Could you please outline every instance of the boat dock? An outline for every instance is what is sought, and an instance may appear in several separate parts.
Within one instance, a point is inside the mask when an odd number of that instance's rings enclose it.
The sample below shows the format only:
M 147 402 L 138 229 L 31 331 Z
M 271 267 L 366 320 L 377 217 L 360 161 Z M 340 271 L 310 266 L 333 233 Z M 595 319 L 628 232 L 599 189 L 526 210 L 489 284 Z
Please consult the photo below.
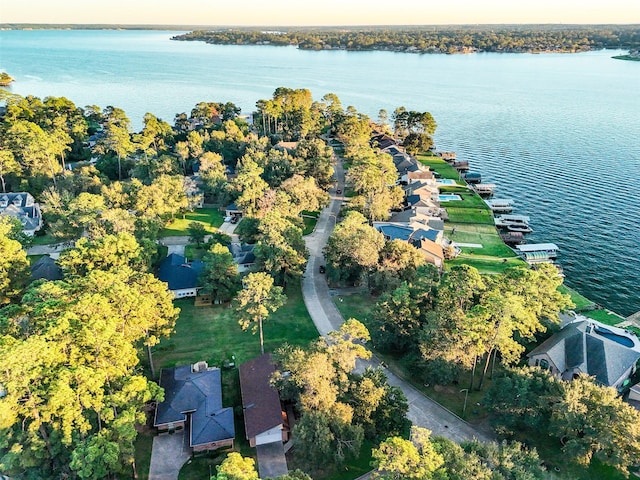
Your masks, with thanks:
M 538 244 L 519 245 L 515 247 L 515 252 L 531 265 L 538 263 L 552 263 L 555 258 L 557 257 L 559 248 L 556 244 L 550 243 L 542 243 Z
M 512 212 L 513 208 L 514 208 L 512 199 L 490 199 L 484 201 L 494 213 L 508 213 Z
M 472 188 L 481 196 L 492 196 L 497 186 L 495 184 L 485 183 L 481 183 L 473 185 L 472 184 Z

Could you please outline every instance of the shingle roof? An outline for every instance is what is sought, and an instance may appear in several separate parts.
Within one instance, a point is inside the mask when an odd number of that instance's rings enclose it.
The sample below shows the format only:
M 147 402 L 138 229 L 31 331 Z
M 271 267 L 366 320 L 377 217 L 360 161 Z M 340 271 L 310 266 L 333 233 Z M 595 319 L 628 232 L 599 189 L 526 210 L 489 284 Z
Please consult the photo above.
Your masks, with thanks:
M 160 265 L 158 277 L 161 281 L 167 282 L 170 290 L 177 290 L 194 288 L 199 286 L 198 278 L 204 267 L 204 263 L 198 260 L 188 263 L 185 257 L 178 254 L 172 253 L 164 259 Z
M 394 240 L 399 239 L 399 240 L 408 241 L 411 236 L 413 232 L 413 228 L 397 225 L 384 224 L 386 225 L 375 225 L 375 228 L 390 240 Z
M 606 385 L 615 385 L 620 379 L 640 358 L 640 339 L 634 339 L 621 329 L 605 325 L 593 320 L 583 317 L 567 325 L 529 353 L 528 358 L 544 353 L 549 357 L 561 373 L 576 368 L 590 376 L 594 376 L 597 382 Z
M 45 255 L 36 261 L 30 268 L 32 280 L 44 279 L 52 281 L 57 280 L 61 280 L 63 277 L 62 270 L 49 255 Z
M 235 430 L 232 408 L 222 408 L 221 374 L 219 369 L 209 369 L 198 372 L 193 372 L 190 365 L 186 365 L 162 370 L 159 385 L 165 389 L 165 400 L 157 405 L 154 423 L 155 426 L 182 421 L 186 420 L 186 414 L 191 413 L 191 422 L 190 445 L 192 446 L 229 439 L 235 437 Z
M 437 242 L 438 236 L 440 232 L 436 230 L 428 229 L 417 229 L 411 236 L 411 240 L 418 240 L 427 239 L 433 242 Z
M 275 370 L 270 354 L 267 353 L 239 366 L 239 372 L 243 407 L 244 411 L 245 427 L 247 439 L 252 438 L 259 434 L 276 427 L 282 424 L 282 410 L 278 393 L 271 385 L 270 379 Z

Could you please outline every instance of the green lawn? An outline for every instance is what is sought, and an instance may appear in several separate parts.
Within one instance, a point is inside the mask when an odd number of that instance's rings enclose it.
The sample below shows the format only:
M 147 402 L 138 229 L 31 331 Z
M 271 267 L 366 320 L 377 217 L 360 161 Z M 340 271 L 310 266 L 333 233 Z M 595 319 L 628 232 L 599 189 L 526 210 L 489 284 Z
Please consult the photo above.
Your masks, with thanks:
M 236 366 L 260 354 L 259 338 L 249 331 L 243 332 L 232 314 L 232 310 L 228 305 L 208 307 L 194 307 L 194 299 L 184 299 L 174 303 L 182 310 L 176 324 L 175 333 L 168 339 L 163 339 L 159 345 L 154 348 L 154 361 L 157 373 L 162 368 L 204 360 L 213 366 L 219 366 L 235 357 Z M 299 285 L 292 285 L 286 291 L 288 302 L 264 322 L 265 351 L 273 351 L 285 343 L 296 345 L 305 345 L 318 337 L 318 333 L 305 307 Z M 224 453 L 213 453 L 192 459 L 181 469 L 179 480 L 200 480 L 209 476 L 209 467 L 215 475 L 215 467 L 224 459 Z M 222 369 L 223 401 L 224 406 L 240 406 L 241 401 L 237 368 Z M 255 455 L 255 450 L 250 448 L 245 438 L 243 422 L 241 416 L 235 416 L 236 436 L 235 449 L 245 456 Z M 147 450 L 145 440 L 140 434 L 136 444 L 136 457 L 141 465 L 146 462 L 145 476 L 148 471 L 148 462 L 150 458 L 150 445 Z
M 36 246 L 37 245 L 47 245 L 59 243 L 61 242 L 61 240 L 54 237 L 48 233 L 45 233 L 47 234 L 40 236 L 35 234 L 32 238 L 32 245 Z
M 237 363 L 242 363 L 260 354 L 259 338 L 248 331 L 242 331 L 229 306 L 195 307 L 193 299 L 185 299 L 174 302 L 181 310 L 180 316 L 176 324 L 175 333 L 168 339 L 163 339 L 159 345 L 154 348 L 154 361 L 157 371 L 162 367 L 167 367 L 204 360 L 213 365 L 220 365 L 234 355 Z M 286 292 L 288 299 L 287 304 L 268 318 L 264 323 L 265 351 L 273 351 L 284 343 L 304 345 L 318 337 L 318 333 L 305 307 L 299 286 L 290 286 Z
M 592 310 L 580 312 L 581 314 L 587 317 L 605 324 L 610 325 L 615 325 L 625 320 L 626 319 L 614 313 L 607 310 Z
M 594 302 L 588 299 L 580 294 L 574 290 L 570 288 L 565 285 L 561 285 L 559 288 L 560 292 L 566 294 L 570 295 L 571 299 L 575 306 L 574 309 L 579 312 L 594 306 Z
M 467 208 L 454 206 L 453 203 L 460 204 L 463 202 L 448 202 L 440 205 L 446 209 L 450 223 L 481 224 L 493 226 L 494 224 L 494 219 L 491 210 L 484 208 Z M 446 204 L 451 203 L 451 206 Z
M 339 295 L 334 297 L 334 302 L 342 315 L 345 319 L 354 318 L 369 326 L 370 324 L 370 320 L 373 314 L 373 310 L 378 299 L 378 297 L 373 296 L 366 292 L 347 295 Z
M 185 213 L 183 218 L 177 218 L 164 228 L 160 234 L 161 237 L 174 236 L 183 236 L 188 235 L 188 225 L 192 222 L 198 222 L 203 224 L 208 232 L 211 233 L 215 232 L 223 223 L 223 213 L 216 208 L 202 208 L 194 211 Z
M 495 258 L 476 258 L 470 257 L 466 258 L 460 256 L 453 260 L 446 261 L 445 265 L 447 268 L 455 265 L 459 265 L 463 264 L 472 266 L 480 271 L 480 273 L 491 274 L 501 273 L 508 268 L 516 266 L 526 266 L 526 263 L 518 258 L 514 258 L 503 260 Z
M 303 236 L 311 234 L 314 230 L 317 222 L 318 217 L 320 216 L 320 212 L 316 212 L 302 211 L 302 219 L 304 223 Z
M 415 157 L 423 164 L 430 167 L 429 168 L 433 171 L 440 174 L 441 178 L 447 178 L 454 179 L 460 182 L 461 178 L 459 172 L 453 167 L 441 158 L 437 156 L 431 156 L 420 154 Z

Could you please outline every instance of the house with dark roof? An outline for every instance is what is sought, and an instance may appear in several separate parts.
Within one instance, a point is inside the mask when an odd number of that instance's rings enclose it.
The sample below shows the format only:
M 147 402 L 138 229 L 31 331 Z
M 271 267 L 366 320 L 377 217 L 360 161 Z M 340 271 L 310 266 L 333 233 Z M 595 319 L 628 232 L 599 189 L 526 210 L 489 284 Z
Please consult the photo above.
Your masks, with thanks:
M 440 269 L 443 269 L 444 259 L 444 254 L 443 245 L 445 242 L 443 230 L 433 229 L 425 223 L 416 222 L 410 223 L 378 222 L 373 222 L 373 227 L 383 234 L 384 238 L 388 241 L 397 240 L 406 241 L 420 251 L 424 256 L 426 261 L 433 264 Z
M 239 273 L 243 273 L 248 271 L 252 271 L 256 263 L 256 259 L 254 251 L 256 246 L 252 244 L 246 244 L 232 243 L 230 248 L 233 258 L 234 263 L 236 263 Z
M 0 194 L 0 215 L 7 215 L 18 219 L 22 224 L 23 228 L 23 232 L 27 235 L 31 236 L 42 227 L 42 217 L 40 207 L 31 194 L 27 192 L 19 192 L 15 193 L 6 193 Z
M 174 294 L 175 298 L 195 297 L 200 286 L 199 277 L 204 267 L 204 263 L 198 260 L 189 263 L 184 256 L 174 253 L 172 253 L 161 262 L 159 269 L 158 278 L 162 281 L 167 283 L 169 288 Z
M 243 213 L 241 209 L 234 203 L 230 203 L 225 209 L 225 216 L 228 217 L 241 217 Z
M 229 407 L 224 408 L 222 404 L 222 397 L 221 374 L 219 368 L 209 368 L 206 362 L 199 362 L 193 365 L 185 365 L 172 368 L 162 369 L 159 384 L 165 391 L 165 399 L 157 405 L 154 418 L 154 425 L 160 433 L 172 432 L 178 430 L 188 428 L 189 445 L 194 453 L 214 450 L 224 447 L 233 447 L 235 433 L 233 409 Z
M 275 371 L 275 367 L 269 354 L 267 353 L 253 359 L 239 366 L 239 374 L 245 425 L 246 436 L 251 447 L 276 442 L 282 442 L 287 440 L 287 433 L 285 427 L 285 417 L 277 390 L 272 386 L 270 380 Z
M 620 389 L 635 371 L 637 363 L 640 358 L 640 339 L 635 335 L 623 329 L 601 323 L 577 314 L 573 320 L 527 355 L 529 365 L 546 369 L 559 378 L 569 381 L 582 374 L 594 377 L 596 382 L 602 385 Z
M 40 258 L 30 267 L 31 273 L 31 280 L 33 281 L 41 279 L 45 279 L 50 281 L 61 280 L 63 276 L 62 270 L 50 256 L 45 255 Z

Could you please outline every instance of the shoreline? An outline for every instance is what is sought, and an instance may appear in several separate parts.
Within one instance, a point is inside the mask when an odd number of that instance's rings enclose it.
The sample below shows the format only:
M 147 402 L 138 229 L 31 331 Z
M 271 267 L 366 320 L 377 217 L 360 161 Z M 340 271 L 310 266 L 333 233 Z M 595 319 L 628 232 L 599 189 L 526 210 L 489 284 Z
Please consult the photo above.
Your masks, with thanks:
M 577 290 L 563 283 L 562 287 L 571 297 L 575 305 L 573 310 L 577 313 L 613 326 L 626 322 L 629 318 L 637 313 L 636 312 L 627 317 L 592 300 Z M 472 187 L 460 173 L 451 164 L 432 152 L 418 154 L 424 158 L 440 159 L 446 165 L 445 170 L 449 170 L 450 174 L 456 174 L 458 180 L 463 183 L 453 187 L 448 186 L 444 189 L 455 188 L 466 188 L 474 192 Z M 474 266 L 474 257 L 458 257 L 460 263 L 464 263 Z M 521 259 L 513 248 L 508 246 L 500 236 L 502 245 L 513 251 L 516 256 L 515 258 Z M 631 330 L 640 338 L 640 328 L 635 326 L 631 326 Z M 490 208 L 484 202 L 482 209 L 491 212 L 492 219 L 496 218 Z M 499 264 L 505 261 L 500 257 L 494 256 L 494 263 Z M 449 205 L 449 207 L 445 204 L 442 208 L 455 208 L 455 205 Z M 529 268 L 534 268 L 529 264 L 522 260 Z M 494 228 L 500 237 L 498 230 Z M 433 172 L 433 167 L 429 167 Z

